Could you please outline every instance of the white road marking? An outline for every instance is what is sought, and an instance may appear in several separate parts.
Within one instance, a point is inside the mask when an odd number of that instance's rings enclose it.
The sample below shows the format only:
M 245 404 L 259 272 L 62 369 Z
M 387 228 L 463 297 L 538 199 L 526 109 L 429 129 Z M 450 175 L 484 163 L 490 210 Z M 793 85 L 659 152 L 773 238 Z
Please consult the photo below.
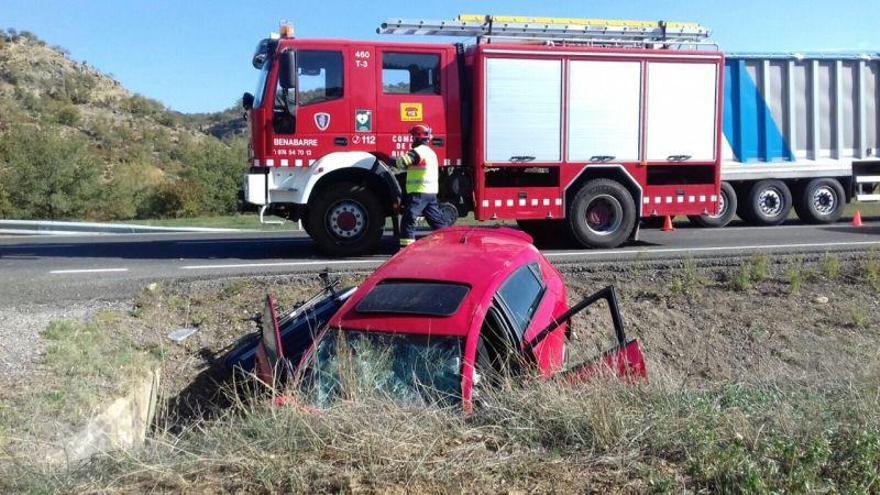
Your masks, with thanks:
M 97 268 L 95 269 L 80 269 L 58 270 L 54 270 L 50 271 L 50 274 L 76 274 L 97 273 L 120 272 L 127 272 L 129 268 Z
M 702 247 L 678 248 L 633 249 L 607 250 L 593 250 L 570 252 L 555 252 L 543 253 L 547 258 L 570 256 L 595 256 L 611 254 L 629 255 L 638 254 L 669 253 L 698 252 L 713 252 L 735 250 L 749 250 L 790 248 L 826 248 L 846 246 L 863 246 L 880 245 L 880 241 L 859 241 L 855 242 L 843 242 L 787 244 L 747 245 L 716 246 Z
M 847 246 L 880 246 L 880 241 L 860 241 L 858 242 L 843 242 L 788 244 L 751 245 L 739 246 L 720 246 L 680 248 L 631 249 L 605 250 L 591 250 L 568 252 L 546 252 L 542 253 L 548 258 L 581 256 L 582 257 L 593 257 L 612 254 L 621 255 L 632 255 L 662 253 L 713 252 L 736 250 L 750 250 L 791 248 L 827 248 Z M 216 265 L 190 265 L 179 267 L 184 270 L 199 270 L 222 269 L 295 267 L 323 265 L 366 265 L 383 263 L 388 257 L 366 260 L 329 260 L 265 263 L 220 264 Z
M 343 265 L 366 264 L 377 264 L 385 261 L 389 258 L 386 257 L 369 260 L 333 260 L 313 261 L 291 262 L 263 263 L 224 264 L 216 265 L 191 265 L 181 266 L 180 269 L 187 270 L 216 269 L 243 268 L 289 267 L 323 265 Z

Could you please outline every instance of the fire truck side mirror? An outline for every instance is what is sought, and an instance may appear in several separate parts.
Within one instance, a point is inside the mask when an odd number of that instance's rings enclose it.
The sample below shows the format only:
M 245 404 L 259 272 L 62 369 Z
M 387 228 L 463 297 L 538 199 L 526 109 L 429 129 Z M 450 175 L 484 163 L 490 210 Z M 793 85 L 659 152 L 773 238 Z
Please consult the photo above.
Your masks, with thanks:
M 255 99 L 254 95 L 248 92 L 243 94 L 242 101 L 242 107 L 246 110 L 252 110 Z
M 279 70 L 278 74 L 280 87 L 284 89 L 291 89 L 295 87 L 296 83 L 296 75 L 295 52 L 292 50 L 285 50 L 279 54 Z

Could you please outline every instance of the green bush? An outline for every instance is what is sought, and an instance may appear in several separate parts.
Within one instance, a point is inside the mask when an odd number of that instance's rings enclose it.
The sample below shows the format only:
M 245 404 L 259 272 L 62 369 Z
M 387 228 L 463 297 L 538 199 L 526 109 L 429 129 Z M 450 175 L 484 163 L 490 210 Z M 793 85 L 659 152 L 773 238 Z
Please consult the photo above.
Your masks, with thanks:
M 152 171 L 155 170 L 152 164 L 143 160 L 115 164 L 113 168 L 111 179 L 107 184 L 102 211 L 102 218 L 108 220 L 127 220 L 135 218 L 146 218 L 155 217 L 147 209 L 147 204 L 161 182 L 152 176 Z
M 5 201 L 0 216 L 7 217 L 53 219 L 94 217 L 101 204 L 101 181 L 102 169 L 100 161 L 91 153 L 86 142 L 81 138 L 73 136 L 63 136 L 52 128 L 44 129 L 33 127 L 17 126 L 0 136 L 0 168 L 3 174 L 3 184 Z
M 120 101 L 119 105 L 122 110 L 137 116 L 152 116 L 164 111 L 162 104 L 154 100 L 138 95 L 134 95 L 124 100 Z
M 55 110 L 55 121 L 60 124 L 72 127 L 77 125 L 80 121 L 81 115 L 78 109 L 74 105 L 68 104 L 64 104 Z

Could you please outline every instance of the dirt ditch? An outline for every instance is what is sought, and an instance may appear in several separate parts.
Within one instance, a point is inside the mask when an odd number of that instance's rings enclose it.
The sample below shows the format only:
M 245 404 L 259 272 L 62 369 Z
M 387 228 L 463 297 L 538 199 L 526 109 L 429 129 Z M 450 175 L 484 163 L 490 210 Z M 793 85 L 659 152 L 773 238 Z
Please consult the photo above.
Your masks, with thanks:
M 661 374 L 684 389 L 701 390 L 733 383 L 779 383 L 818 390 L 835 383 L 877 373 L 880 349 L 880 262 L 874 253 L 773 258 L 760 255 L 730 260 L 690 260 L 655 263 L 637 262 L 607 266 L 563 265 L 571 303 L 609 284 L 617 288 L 628 337 L 641 338 L 650 373 Z M 318 279 L 310 277 L 266 277 L 153 285 L 144 288 L 129 309 L 108 309 L 79 324 L 91 325 L 114 336 L 103 344 L 109 353 L 137 350 L 162 367 L 160 420 L 164 429 L 184 429 L 199 419 L 211 418 L 227 404 L 225 394 L 218 392 L 226 377 L 219 360 L 241 337 L 257 330 L 255 317 L 267 292 L 275 295 L 283 309 L 293 307 L 319 290 Z M 95 409 L 79 408 L 77 414 L 27 417 L 9 412 L 26 403 L 40 404 L 66 385 L 56 377 L 60 372 L 77 373 L 76 369 L 60 370 L 45 360 L 30 374 L 7 385 L 0 395 L 0 420 L 6 421 L 6 431 L 0 429 L 0 452 L 38 452 L 21 446 L 50 443 L 67 430 L 57 425 L 80 421 Z M 611 325 L 606 308 L 596 307 L 576 317 L 572 358 L 588 358 L 612 345 Z M 180 344 L 172 341 L 167 334 L 183 327 L 197 330 Z M 356 285 L 365 274 L 342 274 L 342 286 Z M 111 377 L 135 358 L 107 368 Z M 96 385 L 90 391 L 99 394 L 111 389 Z M 44 420 L 42 428 L 32 424 Z

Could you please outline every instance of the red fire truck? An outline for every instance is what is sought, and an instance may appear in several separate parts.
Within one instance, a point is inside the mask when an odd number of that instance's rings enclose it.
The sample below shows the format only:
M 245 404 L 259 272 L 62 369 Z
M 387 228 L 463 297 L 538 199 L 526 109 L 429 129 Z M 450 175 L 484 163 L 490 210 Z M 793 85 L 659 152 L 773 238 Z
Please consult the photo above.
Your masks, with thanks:
M 261 73 L 256 92 L 242 98 L 251 123 L 251 166 L 245 178 L 245 200 L 261 208 L 299 222 L 325 253 L 342 256 L 371 252 L 377 247 L 388 217 L 395 219 L 402 190 L 388 165 L 410 147 L 409 129 L 418 122 L 433 128 L 432 144 L 442 165 L 440 199 L 450 220 L 473 213 L 477 220 L 513 220 L 534 237 L 569 236 L 585 247 L 615 247 L 636 236 L 640 217 L 672 215 L 712 215 L 717 213 L 720 177 L 723 54 L 705 41 L 709 32 L 697 24 L 482 16 L 461 16 L 453 21 L 388 21 L 380 26 L 378 33 L 470 37 L 474 42 L 463 44 L 420 44 L 296 39 L 290 26 L 283 25 L 280 34 L 260 41 L 252 62 Z

